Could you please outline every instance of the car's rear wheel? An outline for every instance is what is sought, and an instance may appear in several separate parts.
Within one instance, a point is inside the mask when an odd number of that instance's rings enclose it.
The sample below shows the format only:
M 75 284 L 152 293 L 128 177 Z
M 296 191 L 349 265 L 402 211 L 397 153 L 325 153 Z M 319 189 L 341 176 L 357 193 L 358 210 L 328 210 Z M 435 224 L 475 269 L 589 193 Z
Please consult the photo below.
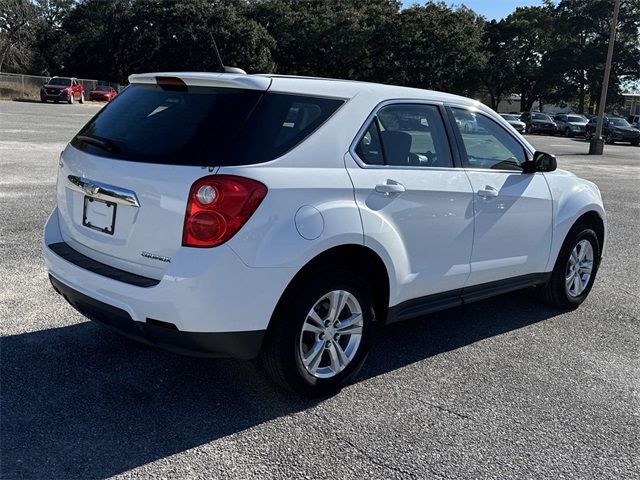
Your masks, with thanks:
M 74 95 L 72 91 L 69 96 L 68 102 L 69 104 L 73 104 L 74 102 Z
M 600 261 L 600 247 L 597 235 L 591 227 L 586 225 L 576 225 L 571 230 L 560 251 L 550 281 L 540 288 L 542 297 L 549 304 L 558 307 L 567 309 L 576 308 L 586 299 L 593 285 Z
M 587 140 L 591 140 L 592 136 L 592 134 L 589 130 L 585 131 L 585 139 Z
M 325 267 L 306 275 L 304 281 L 299 281 L 286 292 L 273 316 L 262 353 L 263 365 L 275 382 L 288 389 L 302 395 L 315 397 L 328 395 L 337 391 L 357 374 L 365 360 L 373 333 L 374 310 L 371 292 L 362 278 L 341 267 Z
M 608 144 L 614 144 L 615 142 L 614 138 L 612 133 L 607 133 L 605 137 L 605 142 Z
M 570 129 L 571 128 L 566 128 L 565 131 L 565 136 L 570 138 L 571 136 L 572 138 L 572 133 Z
M 81 95 L 79 101 L 80 104 L 83 104 L 85 101 L 84 93 L 81 93 Z

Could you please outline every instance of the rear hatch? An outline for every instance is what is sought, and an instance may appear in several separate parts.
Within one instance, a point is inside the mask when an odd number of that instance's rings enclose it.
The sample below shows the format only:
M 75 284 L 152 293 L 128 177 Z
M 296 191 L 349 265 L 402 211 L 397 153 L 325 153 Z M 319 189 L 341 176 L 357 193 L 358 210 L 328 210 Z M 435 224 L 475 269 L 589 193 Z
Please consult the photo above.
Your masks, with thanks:
M 319 127 L 344 102 L 337 99 L 268 92 L 272 80 L 268 77 L 227 74 L 171 74 L 132 75 L 128 87 L 106 106 L 80 131 L 63 152 L 57 187 L 57 197 L 62 237 L 69 246 L 95 260 L 125 271 L 160 280 L 181 246 L 185 217 L 190 189 L 196 180 L 216 173 L 219 167 L 262 163 L 275 159 L 293 148 Z
M 188 195 L 192 184 L 201 177 L 215 173 L 216 168 L 229 162 L 231 144 L 268 88 L 271 79 L 222 74 L 211 74 L 201 79 L 160 76 L 140 76 L 131 78 L 132 84 L 102 110 L 80 131 L 63 152 L 57 187 L 57 197 L 62 237 L 74 249 L 93 259 L 122 270 L 157 279 L 161 278 L 182 242 L 182 232 Z

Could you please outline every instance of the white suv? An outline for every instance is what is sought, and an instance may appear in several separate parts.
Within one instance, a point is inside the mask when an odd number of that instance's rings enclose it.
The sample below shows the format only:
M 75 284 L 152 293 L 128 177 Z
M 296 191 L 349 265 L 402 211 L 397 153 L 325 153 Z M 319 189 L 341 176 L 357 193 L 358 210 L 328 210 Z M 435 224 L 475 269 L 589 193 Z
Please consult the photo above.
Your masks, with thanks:
M 355 375 L 365 359 L 375 327 L 534 285 L 546 300 L 562 308 L 572 308 L 584 301 L 592 286 L 604 248 L 606 223 L 600 192 L 594 184 L 555 168 L 555 157 L 535 151 L 503 118 L 476 101 L 438 92 L 358 82 L 268 75 L 172 73 L 133 75 L 126 90 L 102 110 L 75 137 L 60 156 L 56 207 L 44 228 L 44 255 L 52 284 L 80 313 L 129 337 L 176 352 L 202 356 L 261 357 L 275 381 L 306 396 L 332 393 Z M 478 123 L 461 133 L 458 120 Z

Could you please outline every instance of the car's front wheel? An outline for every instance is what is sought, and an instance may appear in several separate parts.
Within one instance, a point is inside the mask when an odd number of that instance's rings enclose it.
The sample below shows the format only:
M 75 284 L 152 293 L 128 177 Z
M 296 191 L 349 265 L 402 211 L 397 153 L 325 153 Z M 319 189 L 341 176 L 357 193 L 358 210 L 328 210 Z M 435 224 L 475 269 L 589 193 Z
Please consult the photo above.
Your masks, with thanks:
M 274 381 L 284 387 L 302 395 L 314 397 L 329 395 L 337 391 L 357 374 L 365 360 L 373 334 L 374 309 L 370 290 L 362 278 L 341 267 L 328 267 L 314 271 L 288 291 L 274 314 L 265 342 L 262 354 L 263 365 Z
M 85 100 L 84 93 L 81 93 L 81 95 L 79 101 L 80 104 L 84 104 Z
M 579 306 L 587 297 L 593 285 L 600 261 L 600 247 L 597 235 L 591 227 L 586 225 L 576 225 L 571 230 L 560 251 L 550 279 L 547 284 L 541 287 L 541 293 L 544 300 L 551 305 L 562 308 L 569 309 Z
M 609 144 L 613 144 L 616 142 L 612 133 L 607 133 L 605 137 L 605 143 Z
M 565 136 L 570 138 L 571 137 L 573 136 L 571 131 L 570 128 L 566 128 L 565 131 Z

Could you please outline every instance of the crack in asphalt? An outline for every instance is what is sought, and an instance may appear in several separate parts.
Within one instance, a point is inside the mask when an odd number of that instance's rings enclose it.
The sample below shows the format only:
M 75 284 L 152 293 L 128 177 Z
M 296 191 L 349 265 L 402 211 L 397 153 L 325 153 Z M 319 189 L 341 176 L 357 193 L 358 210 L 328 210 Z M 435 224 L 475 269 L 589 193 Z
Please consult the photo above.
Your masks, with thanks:
M 385 469 L 397 472 L 405 477 L 417 478 L 421 478 L 423 477 L 415 473 L 394 465 L 389 464 L 383 460 L 373 456 L 367 451 L 363 449 L 346 437 L 340 438 L 348 445 L 372 464 Z M 315 416 L 316 416 L 325 422 L 331 424 L 332 422 L 325 416 L 318 412 L 313 412 Z M 431 468 L 429 468 L 429 473 L 435 477 L 441 479 L 446 478 L 436 472 Z

